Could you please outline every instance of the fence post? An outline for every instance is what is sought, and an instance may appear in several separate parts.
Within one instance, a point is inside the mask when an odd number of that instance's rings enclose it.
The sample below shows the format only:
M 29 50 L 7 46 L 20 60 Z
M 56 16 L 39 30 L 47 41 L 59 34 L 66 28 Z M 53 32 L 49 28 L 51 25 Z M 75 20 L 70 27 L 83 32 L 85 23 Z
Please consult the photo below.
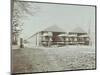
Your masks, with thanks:
M 23 42 L 23 38 L 20 38 L 20 48 L 24 48 Z

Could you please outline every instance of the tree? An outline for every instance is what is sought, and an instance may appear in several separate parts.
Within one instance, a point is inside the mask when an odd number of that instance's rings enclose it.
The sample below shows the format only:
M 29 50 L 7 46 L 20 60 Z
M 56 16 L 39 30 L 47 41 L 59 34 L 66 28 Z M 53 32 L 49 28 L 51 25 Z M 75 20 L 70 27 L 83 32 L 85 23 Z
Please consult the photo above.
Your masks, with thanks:
M 28 2 L 20 0 L 12 0 L 12 40 L 13 38 L 12 42 L 13 44 L 17 44 L 18 42 L 18 38 L 21 33 L 21 32 L 23 29 L 22 30 L 23 25 L 22 18 L 29 17 L 30 16 L 34 16 L 40 9 L 40 7 L 36 5 L 35 6 L 32 2 Z

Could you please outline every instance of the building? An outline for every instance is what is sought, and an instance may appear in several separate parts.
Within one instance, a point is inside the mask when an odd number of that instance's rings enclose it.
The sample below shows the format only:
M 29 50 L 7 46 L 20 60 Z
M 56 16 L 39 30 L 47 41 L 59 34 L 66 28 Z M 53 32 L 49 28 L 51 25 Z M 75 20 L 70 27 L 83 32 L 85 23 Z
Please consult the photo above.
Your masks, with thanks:
M 69 32 L 64 31 L 64 30 L 59 27 L 55 25 L 51 26 L 47 28 L 42 30 L 31 36 L 32 39 L 34 37 L 35 38 L 34 41 L 31 40 L 30 42 L 36 42 L 34 43 L 36 47 L 37 46 L 50 47 L 57 46 L 58 47 L 68 45 L 89 45 L 90 38 L 87 32 L 85 32 L 82 28 L 78 27 Z
M 39 38 L 41 38 L 40 45 L 45 46 L 58 46 L 65 43 L 63 43 L 64 41 L 65 40 L 61 37 L 59 37 L 60 34 L 64 34 L 66 32 L 64 30 L 55 25 L 52 26 L 47 28 L 40 32 L 39 33 L 41 37 Z
M 70 36 L 69 40 L 70 38 L 70 42 L 72 42 L 72 44 L 79 45 L 89 45 L 90 38 L 88 33 L 81 28 L 82 27 L 78 27 L 69 32 L 69 38 Z

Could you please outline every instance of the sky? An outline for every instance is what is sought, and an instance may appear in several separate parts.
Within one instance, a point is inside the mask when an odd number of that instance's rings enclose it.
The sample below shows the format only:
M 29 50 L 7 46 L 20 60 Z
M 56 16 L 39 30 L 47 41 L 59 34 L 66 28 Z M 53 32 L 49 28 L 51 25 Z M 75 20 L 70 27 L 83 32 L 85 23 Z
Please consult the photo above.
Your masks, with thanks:
M 34 6 L 39 7 L 39 9 L 35 9 L 29 10 L 32 11 L 37 11 L 34 15 L 32 16 L 24 17 L 20 19 L 23 21 L 23 30 L 21 36 L 22 37 L 26 39 L 27 38 L 39 31 L 40 31 L 50 26 L 55 25 L 56 25 L 61 28 L 66 32 L 73 31 L 73 29 L 75 29 L 77 27 L 81 27 L 84 31 L 88 32 L 90 26 L 90 30 L 93 35 L 94 35 L 95 29 L 95 7 L 91 6 L 84 6 L 72 5 L 68 5 L 54 4 L 38 3 L 33 3 L 35 2 L 31 3 L 31 4 L 33 7 L 34 8 Z M 26 4 L 28 3 L 27 1 Z M 38 11 L 36 10 L 40 10 Z

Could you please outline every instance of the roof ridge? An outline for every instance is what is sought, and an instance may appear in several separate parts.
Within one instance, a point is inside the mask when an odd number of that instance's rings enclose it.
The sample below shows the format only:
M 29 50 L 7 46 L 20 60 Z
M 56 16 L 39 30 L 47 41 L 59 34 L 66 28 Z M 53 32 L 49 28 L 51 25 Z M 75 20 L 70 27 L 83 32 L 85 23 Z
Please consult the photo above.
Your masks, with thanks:
M 51 25 L 53 26 L 50 26 L 44 29 L 43 31 L 47 31 L 56 32 L 65 32 L 63 29 L 56 25 Z

